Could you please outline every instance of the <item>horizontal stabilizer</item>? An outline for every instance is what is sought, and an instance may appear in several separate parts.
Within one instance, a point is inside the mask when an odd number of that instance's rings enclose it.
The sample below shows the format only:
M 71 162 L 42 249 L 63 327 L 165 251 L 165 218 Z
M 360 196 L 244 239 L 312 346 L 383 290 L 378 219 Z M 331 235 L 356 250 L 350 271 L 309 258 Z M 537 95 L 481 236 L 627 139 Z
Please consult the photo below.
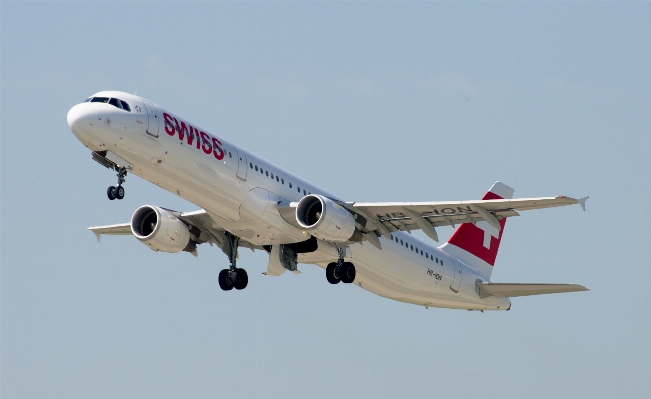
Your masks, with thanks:
M 533 284 L 511 283 L 499 283 L 479 282 L 476 284 L 479 291 L 480 297 L 494 296 L 503 298 L 546 294 L 571 292 L 588 291 L 588 289 L 580 285 L 574 284 Z

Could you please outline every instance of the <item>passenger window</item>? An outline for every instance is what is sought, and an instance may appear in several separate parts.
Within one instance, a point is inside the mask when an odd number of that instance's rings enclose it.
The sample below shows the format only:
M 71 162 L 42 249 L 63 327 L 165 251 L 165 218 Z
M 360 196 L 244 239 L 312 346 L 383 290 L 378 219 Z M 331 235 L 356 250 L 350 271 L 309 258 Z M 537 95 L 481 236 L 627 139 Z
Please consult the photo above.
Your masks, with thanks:
M 429 258 L 429 256 L 427 252 L 425 254 L 426 258 L 430 259 Z
M 415 249 L 417 253 L 419 252 L 418 248 L 416 247 Z
M 439 260 L 437 256 L 436 261 L 436 263 L 439 263 Z
M 300 191 L 300 187 L 297 186 L 297 190 L 300 194 L 301 189 Z
M 290 181 L 289 186 L 291 188 L 292 188 L 292 184 Z
M 272 172 L 270 176 L 273 180 L 274 177 L 273 173 Z
M 260 170 L 261 174 L 264 174 L 263 168 L 261 166 Z
M 441 260 L 440 264 L 443 265 L 443 260 Z
M 284 186 L 284 180 L 285 179 L 281 178 L 281 182 Z
M 121 104 L 123 109 L 129 112 L 131 112 L 130 106 L 125 101 L 121 100 L 119 100 Z
M 255 171 L 258 171 L 258 166 L 256 165 L 255 167 Z
M 250 168 L 253 169 L 253 166 L 251 162 L 250 164 Z
M 108 103 L 109 99 L 110 98 L 104 97 L 94 97 L 90 102 L 104 103 Z
M 423 251 L 421 249 L 420 253 L 422 257 L 423 254 Z
M 401 247 L 403 244 L 403 240 L 400 240 Z
M 268 171 L 265 172 L 267 177 L 268 175 L 269 177 L 269 172 Z
M 229 152 L 229 158 L 232 158 L 232 155 L 230 151 Z
M 307 195 L 306 192 L 306 190 L 303 190 L 303 194 L 306 195 Z
M 112 98 L 109 100 L 109 104 L 121 109 L 122 108 L 120 103 L 118 99 Z
M 276 181 L 279 182 L 280 180 L 278 176 L 276 176 Z

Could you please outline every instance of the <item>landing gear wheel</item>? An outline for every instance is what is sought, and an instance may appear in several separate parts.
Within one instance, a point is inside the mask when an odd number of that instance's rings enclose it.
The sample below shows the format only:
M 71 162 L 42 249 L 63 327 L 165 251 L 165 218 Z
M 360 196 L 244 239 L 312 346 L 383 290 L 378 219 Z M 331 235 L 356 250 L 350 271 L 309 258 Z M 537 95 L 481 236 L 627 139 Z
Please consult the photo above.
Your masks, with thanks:
M 236 268 L 237 252 L 239 237 L 229 234 L 231 233 L 225 232 L 228 239 L 228 241 L 224 243 L 229 245 L 225 250 L 229 258 L 231 265 L 229 269 L 220 270 L 218 280 L 221 290 L 228 291 L 234 289 L 241 290 L 247 287 L 248 283 L 248 273 L 243 269 Z
M 248 284 L 248 275 L 246 271 L 246 270 L 237 268 L 239 269 L 235 269 L 233 273 L 231 273 L 231 280 L 233 281 L 233 285 L 237 290 L 241 290 L 245 288 Z
M 326 269 L 326 277 L 329 283 L 332 284 L 338 284 L 341 280 L 341 279 L 337 272 L 337 263 L 333 262 L 329 263 Z
M 228 269 L 224 269 L 220 271 L 218 279 L 219 284 L 221 289 L 225 291 L 228 291 L 233 289 L 233 285 L 230 280 L 229 271 Z
M 107 189 L 107 195 L 110 201 L 111 200 L 115 200 L 116 198 L 116 187 L 112 186 L 109 186 Z
M 108 187 L 107 191 L 107 195 L 110 200 L 114 200 L 116 199 L 120 200 L 124 198 L 125 194 L 125 190 L 122 186 L 126 179 L 127 173 L 127 168 L 123 167 L 118 168 L 117 165 L 114 165 L 115 170 L 119 173 L 117 174 L 118 180 L 117 186 L 112 186 Z
M 348 262 L 343 262 L 339 269 L 339 274 L 341 277 L 342 282 L 348 284 L 353 283 L 354 279 L 355 281 L 356 273 L 355 267 L 352 263 Z

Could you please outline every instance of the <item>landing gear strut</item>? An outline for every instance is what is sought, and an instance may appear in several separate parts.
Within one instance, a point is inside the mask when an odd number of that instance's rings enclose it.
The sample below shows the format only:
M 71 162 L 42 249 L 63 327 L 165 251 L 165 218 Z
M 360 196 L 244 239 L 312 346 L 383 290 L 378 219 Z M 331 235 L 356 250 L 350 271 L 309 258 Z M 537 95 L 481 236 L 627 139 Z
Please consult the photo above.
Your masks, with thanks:
M 338 250 L 339 258 L 337 262 L 333 262 L 329 264 L 326 269 L 326 278 L 330 284 L 338 284 L 340 281 L 347 284 L 353 283 L 354 279 L 355 281 L 356 273 L 355 266 L 350 262 L 343 262 L 345 247 L 342 248 L 338 247 L 337 250 Z
M 226 236 L 229 241 L 229 249 L 228 253 L 230 264 L 231 262 L 230 268 L 221 270 L 219 274 L 218 280 L 221 290 L 228 291 L 233 289 L 242 290 L 248 285 L 248 275 L 246 270 L 236 267 L 237 250 L 239 241 L 239 237 L 227 233 Z
M 125 195 L 125 191 L 122 185 L 126 180 L 127 170 L 125 167 L 120 167 L 119 170 L 116 166 L 116 170 L 118 171 L 117 178 L 118 176 L 118 182 L 116 186 L 109 186 L 107 189 L 107 195 L 109 200 L 113 200 L 117 199 L 119 200 L 123 199 Z

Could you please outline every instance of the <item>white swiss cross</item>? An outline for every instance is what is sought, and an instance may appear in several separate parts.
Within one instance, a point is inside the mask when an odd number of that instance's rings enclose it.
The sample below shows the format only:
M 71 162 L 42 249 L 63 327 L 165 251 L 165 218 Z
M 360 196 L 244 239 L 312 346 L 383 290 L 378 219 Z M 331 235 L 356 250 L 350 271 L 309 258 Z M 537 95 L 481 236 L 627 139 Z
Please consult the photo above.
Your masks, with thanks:
M 489 224 L 485 221 L 476 222 L 476 227 L 484 231 L 484 235 L 483 246 L 488 249 L 490 249 L 491 237 L 499 238 L 499 230 Z

